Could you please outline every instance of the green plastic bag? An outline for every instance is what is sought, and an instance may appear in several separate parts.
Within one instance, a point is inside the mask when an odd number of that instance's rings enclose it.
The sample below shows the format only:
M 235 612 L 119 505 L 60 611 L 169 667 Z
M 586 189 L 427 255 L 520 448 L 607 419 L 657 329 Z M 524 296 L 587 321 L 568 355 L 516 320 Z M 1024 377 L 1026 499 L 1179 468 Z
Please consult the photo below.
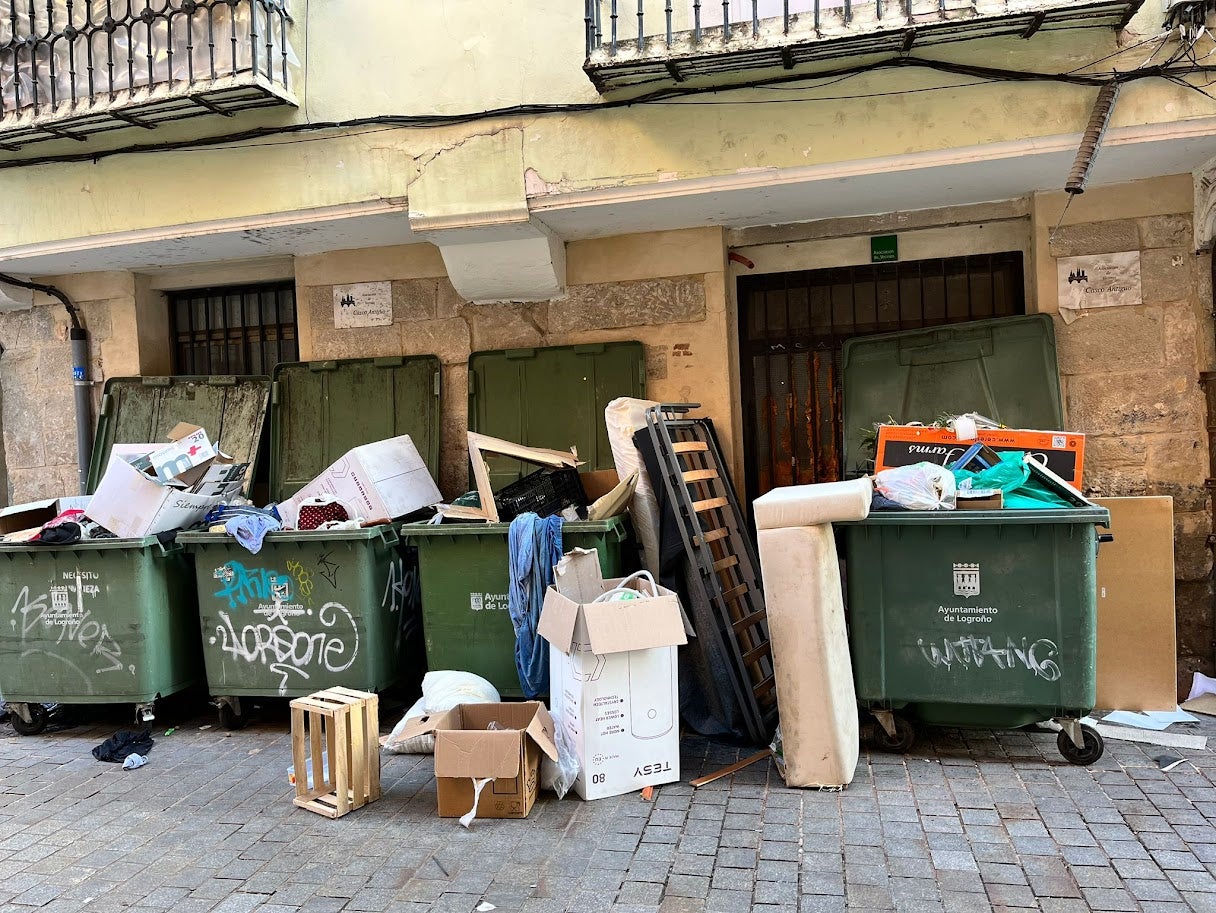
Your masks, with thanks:
M 1070 504 L 1050 490 L 1030 474 L 1024 462 L 1025 453 L 1010 451 L 999 454 L 1000 462 L 996 465 L 979 472 L 954 469 L 953 473 L 960 490 L 968 480 L 972 489 L 998 489 L 1004 493 L 1004 509 L 1047 509 L 1070 508 Z

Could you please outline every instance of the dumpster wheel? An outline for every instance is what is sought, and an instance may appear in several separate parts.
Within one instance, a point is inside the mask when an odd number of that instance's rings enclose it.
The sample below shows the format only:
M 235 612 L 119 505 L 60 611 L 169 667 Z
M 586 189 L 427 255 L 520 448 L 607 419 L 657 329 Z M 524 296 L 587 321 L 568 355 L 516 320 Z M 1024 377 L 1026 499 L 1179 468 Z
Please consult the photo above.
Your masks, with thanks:
M 242 712 L 237 699 L 231 700 L 221 700 L 218 705 L 219 722 L 225 730 L 236 731 L 245 728 L 249 721 L 248 713 Z
M 880 724 L 874 729 L 873 740 L 874 746 L 881 751 L 902 754 L 908 752 L 916 741 L 916 733 L 912 723 L 903 716 L 892 714 L 892 721 L 895 731 L 893 736 Z
M 1081 766 L 1087 766 L 1096 762 L 1101 758 L 1104 752 L 1104 742 L 1100 734 L 1094 729 L 1087 725 L 1080 725 L 1084 746 L 1080 748 L 1076 746 L 1066 731 L 1062 730 L 1057 736 L 1057 747 L 1062 756 L 1071 764 Z
M 30 718 L 28 722 L 15 708 L 10 707 L 10 722 L 17 733 L 24 736 L 32 736 L 37 735 L 44 731 L 49 721 L 49 712 L 44 705 L 37 703 L 27 703 L 25 708 Z

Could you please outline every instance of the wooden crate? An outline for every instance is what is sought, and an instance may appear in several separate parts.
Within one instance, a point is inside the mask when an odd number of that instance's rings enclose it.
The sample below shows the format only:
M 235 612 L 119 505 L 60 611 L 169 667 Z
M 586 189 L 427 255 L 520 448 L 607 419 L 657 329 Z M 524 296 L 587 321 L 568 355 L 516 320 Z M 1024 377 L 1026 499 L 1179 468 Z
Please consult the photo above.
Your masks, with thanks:
M 336 686 L 290 702 L 293 761 L 296 787 L 295 805 L 330 818 L 337 818 L 380 798 L 380 758 L 378 740 L 378 696 Z M 313 786 L 309 788 L 308 764 L 310 760 L 313 773 Z

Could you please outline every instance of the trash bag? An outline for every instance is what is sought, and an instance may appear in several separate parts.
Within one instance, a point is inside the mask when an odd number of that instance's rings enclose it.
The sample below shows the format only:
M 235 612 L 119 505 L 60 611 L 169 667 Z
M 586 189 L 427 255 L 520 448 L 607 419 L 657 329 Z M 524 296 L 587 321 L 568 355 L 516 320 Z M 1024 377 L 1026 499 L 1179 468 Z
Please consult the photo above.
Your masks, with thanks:
M 1007 451 L 999 454 L 1000 462 L 980 472 L 973 472 L 965 470 L 953 470 L 956 485 L 980 489 L 1000 489 L 1004 494 L 1004 509 L 1042 509 L 1065 508 L 1072 506 L 1067 501 L 1050 490 L 1031 473 L 1025 462 L 1025 454 L 1017 451 Z
M 559 799 L 563 798 L 575 782 L 581 769 L 573 740 L 564 727 L 560 724 L 555 727 L 555 741 L 558 751 L 559 759 L 555 762 L 542 752 L 541 760 L 540 781 L 541 788 L 555 792 Z
M 422 684 L 423 695 L 406 713 L 390 734 L 384 745 L 385 750 L 397 754 L 434 752 L 434 735 L 430 733 L 403 741 L 402 734 L 409 721 L 428 714 L 445 712 L 460 704 L 497 703 L 502 699 L 492 684 L 483 678 L 474 674 L 460 671 L 432 671 L 425 675 Z
M 916 464 L 883 470 L 875 475 L 875 488 L 882 496 L 910 510 L 953 510 L 956 505 L 956 479 L 952 472 L 937 464 L 922 462 Z

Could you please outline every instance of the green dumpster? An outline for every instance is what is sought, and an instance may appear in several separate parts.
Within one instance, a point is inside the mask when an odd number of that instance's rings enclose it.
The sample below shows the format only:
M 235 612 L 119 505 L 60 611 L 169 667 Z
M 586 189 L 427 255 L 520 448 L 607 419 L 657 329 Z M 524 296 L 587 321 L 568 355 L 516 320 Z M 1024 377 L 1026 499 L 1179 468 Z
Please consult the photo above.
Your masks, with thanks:
M 9 623 L 0 627 L 0 696 L 8 705 L 16 730 L 33 735 L 46 727 L 48 704 L 135 703 L 138 722 L 153 719 L 154 701 L 198 683 L 202 674 L 192 564 L 179 546 L 149 537 L 140 539 L 99 539 L 64 546 L 0 545 L 0 604 L 10 608 Z M 269 378 L 142 378 L 113 378 L 105 384 L 88 488 L 95 491 L 114 445 L 160 441 L 181 421 L 201 425 L 239 462 L 255 462 L 268 398 Z
M 875 512 L 859 523 L 843 524 L 850 645 L 859 704 L 877 717 L 879 747 L 907 751 L 915 734 L 910 720 L 957 727 L 1014 728 L 1054 718 L 1064 727 L 1057 744 L 1068 761 L 1087 765 L 1102 755 L 1101 737 L 1077 721 L 1093 709 L 1096 690 L 1096 559 L 1100 527 L 1109 524 L 1109 511 L 1075 498 L 1076 507 L 1053 510 Z M 934 420 L 940 415 L 977 411 L 1016 429 L 1060 430 L 1063 420 L 1053 323 L 1048 315 L 1031 315 L 851 339 L 844 344 L 843 393 L 844 463 L 850 475 L 866 471 L 865 432 L 880 421 Z
M 430 670 L 457 670 L 476 674 L 490 681 L 503 696 L 523 697 L 515 665 L 514 652 L 515 636 L 508 610 L 509 572 L 508 523 L 442 524 L 411 523 L 401 526 L 402 542 L 417 549 L 422 618 L 427 663 Z M 638 568 L 637 552 L 626 517 L 617 517 L 602 521 L 564 523 L 562 530 L 563 549 L 597 549 L 605 578 L 625 576 Z
M 177 538 L 195 558 L 197 598 L 207 685 L 226 728 L 240 729 L 249 717 L 241 698 L 301 696 L 338 685 L 377 693 L 411 678 L 421 681 L 423 661 L 418 616 L 417 574 L 413 556 L 403 549 L 392 524 L 342 531 L 282 531 L 268 534 L 256 556 L 224 533 L 187 532 Z M 433 355 L 284 364 L 275 368 L 271 412 L 271 500 L 284 501 L 353 447 L 408 433 L 433 475 L 437 469 L 439 434 L 439 362 Z
M 904 715 L 928 724 L 963 727 L 1014 728 L 1053 718 L 1071 724 L 1093 710 L 1096 691 L 1096 562 L 1099 527 L 1110 522 L 1105 508 L 872 513 L 866 521 L 842 525 L 846 545 L 850 643 L 858 701 L 867 710 L 894 714 L 896 734 L 881 733 L 898 749 L 912 734 Z M 1070 762 L 1093 763 L 1101 753 L 1100 738 L 1086 730 L 1082 749 L 1064 732 L 1058 746 Z

